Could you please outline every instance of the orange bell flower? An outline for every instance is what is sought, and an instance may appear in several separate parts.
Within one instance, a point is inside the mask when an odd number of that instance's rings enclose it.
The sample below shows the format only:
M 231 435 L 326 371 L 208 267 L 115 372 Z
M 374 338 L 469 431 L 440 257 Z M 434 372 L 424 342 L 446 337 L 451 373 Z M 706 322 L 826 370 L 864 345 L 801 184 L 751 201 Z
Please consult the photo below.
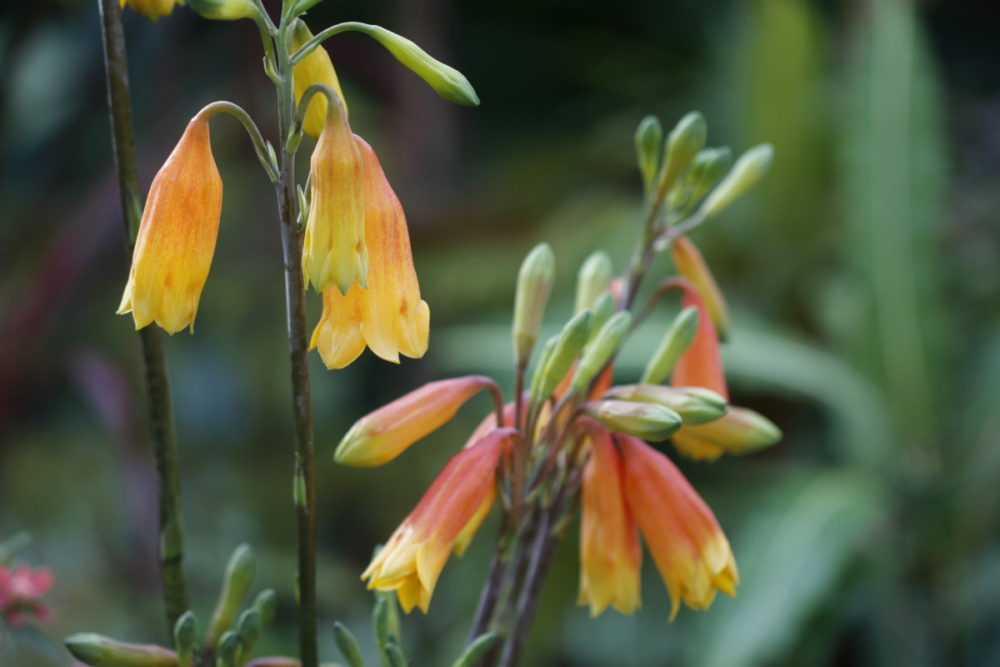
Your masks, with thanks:
M 670 247 L 675 266 L 679 274 L 689 280 L 698 291 L 713 322 L 720 339 L 725 341 L 728 337 L 728 328 L 729 322 L 728 309 L 723 294 L 702 255 L 696 245 L 685 236 L 679 236 Z
M 693 286 L 685 282 L 683 286 L 683 307 L 693 306 L 698 309 L 699 316 L 698 329 L 692 343 L 677 361 L 671 379 L 671 386 L 696 386 L 711 390 L 728 400 L 729 395 L 720 354 L 719 341 L 715 327 L 702 297 Z
M 625 502 L 622 461 L 608 431 L 588 420 L 591 448 L 591 456 L 584 470 L 582 486 L 582 514 L 580 534 L 580 567 L 579 604 L 589 604 L 591 617 L 599 615 L 609 604 L 622 613 L 631 614 L 641 605 L 640 588 L 641 549 L 636 521 Z
M 211 151 L 208 118 L 198 115 L 191 120 L 177 145 L 153 180 L 148 195 L 134 249 L 129 278 L 117 314 L 132 313 L 136 330 L 155 322 L 171 335 L 186 327 L 193 328 L 201 293 L 208 275 L 216 243 L 222 207 L 222 182 Z
M 395 590 L 402 608 L 409 613 L 415 605 L 426 613 L 437 580 L 451 552 L 464 550 L 472 535 L 487 513 L 496 495 L 495 471 L 500 457 L 518 435 L 514 429 L 506 428 L 493 431 L 472 447 L 461 451 L 450 459 L 413 510 L 399 526 L 362 575 L 362 579 L 368 581 L 368 588 L 386 591 Z
M 730 546 L 713 513 L 672 462 L 664 455 L 635 437 L 615 434 L 624 464 L 625 496 L 630 510 L 634 515 L 656 565 L 667 587 L 672 603 L 670 619 L 675 618 L 682 601 L 691 609 L 705 609 L 709 607 L 718 589 L 732 596 L 738 583 L 738 573 Z

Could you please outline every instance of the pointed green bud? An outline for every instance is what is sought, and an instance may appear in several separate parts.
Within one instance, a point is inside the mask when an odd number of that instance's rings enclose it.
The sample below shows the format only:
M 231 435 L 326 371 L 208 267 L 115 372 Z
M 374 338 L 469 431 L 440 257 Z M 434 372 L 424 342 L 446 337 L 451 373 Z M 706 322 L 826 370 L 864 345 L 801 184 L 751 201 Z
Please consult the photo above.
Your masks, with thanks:
M 347 663 L 349 667 L 365 667 L 359 644 L 353 634 L 340 622 L 335 622 L 333 629 L 334 638 L 339 650 Z
M 689 166 L 697 153 L 703 148 L 707 139 L 707 124 L 703 116 L 699 112 L 691 111 L 683 117 L 669 134 L 666 145 L 666 154 L 659 176 L 658 190 L 662 194 L 669 192 L 679 178 Z
M 558 343 L 560 336 L 555 334 L 547 339 L 538 358 L 531 379 L 529 392 L 531 396 L 540 396 L 542 391 L 542 385 L 545 381 L 545 377 L 544 372 Z
M 257 612 L 259 616 L 261 631 L 269 626 L 275 617 L 277 606 L 277 596 L 273 589 L 265 589 L 256 596 L 253 602 L 252 606 Z
M 584 413 L 598 421 L 609 429 L 654 442 L 660 442 L 667 439 L 679 429 L 683 423 L 681 416 L 673 410 L 658 404 L 611 399 L 588 402 L 583 407 Z
M 92 667 L 178 667 L 178 657 L 173 651 L 154 645 L 144 645 L 121 642 L 93 633 L 79 633 L 66 638 L 64 642 L 70 653 L 78 660 Z
M 387 658 L 389 667 L 408 667 L 407 661 L 400 645 L 394 641 L 390 639 L 385 648 L 385 654 Z
M 479 98 L 472 86 L 461 72 L 433 58 L 416 44 L 410 40 L 379 26 L 366 26 L 363 31 L 378 41 L 401 63 L 419 76 L 442 97 L 456 104 L 467 106 L 478 106 L 480 102 Z
M 205 642 L 206 647 L 211 648 L 216 646 L 224 632 L 231 627 L 241 604 L 246 595 L 253 581 L 255 572 L 255 561 L 251 548 L 246 544 L 241 544 L 233 553 L 228 562 L 219 598 L 206 635 Z
M 692 201 L 696 201 L 700 198 L 725 175 L 732 165 L 733 160 L 731 148 L 727 147 L 709 148 L 700 151 L 694 159 L 688 181 L 691 191 L 690 197 Z
M 781 439 L 782 433 L 775 424 L 762 415 L 752 410 L 740 407 L 730 407 L 722 418 L 695 426 L 685 427 L 683 433 L 709 442 L 732 454 L 745 454 L 774 445 Z
M 538 244 L 527 256 L 519 269 L 515 298 L 513 327 L 512 331 L 516 366 L 523 368 L 527 364 L 539 332 L 546 305 L 554 283 L 555 267 L 555 259 L 551 249 L 546 243 Z
M 248 608 L 241 613 L 236 623 L 236 631 L 246 652 L 254 645 L 261 635 L 261 617 L 255 608 Z
M 612 278 L 613 268 L 609 256 L 603 251 L 596 251 L 589 256 L 581 266 L 578 276 L 576 289 L 575 314 L 591 307 L 602 293 L 606 291 Z
M 639 384 L 614 387 L 604 394 L 604 398 L 655 404 L 669 408 L 679 414 L 684 424 L 701 424 L 721 418 L 726 413 L 728 405 L 726 399 L 713 391 L 700 387 L 670 387 L 659 385 Z
M 635 144 L 639 168 L 647 194 L 652 191 L 656 175 L 660 166 L 663 137 L 663 132 L 659 119 L 652 115 L 648 115 L 640 121 L 635 134 Z
M 566 324 L 558 337 L 556 344 L 542 371 L 542 376 L 536 390 L 531 395 L 531 402 L 537 404 L 546 400 L 552 393 L 569 371 L 573 363 L 580 354 L 588 340 L 590 329 L 590 321 L 592 316 L 589 310 L 584 310 L 576 315 Z
M 259 11 L 252 0 L 188 0 L 188 3 L 194 11 L 204 18 L 214 20 L 234 20 L 257 17 Z
M 617 309 L 617 302 L 614 296 L 609 292 L 605 291 L 597 299 L 591 309 L 592 313 L 590 336 L 591 338 L 596 335 Z
M 196 648 L 198 633 L 198 625 L 196 617 L 192 611 L 188 610 L 177 619 L 173 630 L 174 646 L 177 652 L 179 667 L 190 667 L 193 663 L 193 658 Z
M 631 313 L 624 311 L 620 311 L 612 315 L 586 346 L 577 367 L 571 383 L 571 390 L 575 393 L 585 393 L 593 380 L 617 352 L 629 330 L 632 318 Z
M 707 197 L 700 209 L 700 215 L 705 218 L 712 217 L 723 210 L 757 183 L 767 171 L 773 159 L 773 147 L 768 144 L 762 144 L 750 149 L 741 156 L 725 178 Z
M 499 636 L 494 633 L 490 632 L 478 636 L 468 644 L 458 658 L 451 667 L 471 667 L 487 654 L 496 642 Z
M 698 309 L 694 306 L 688 306 L 681 311 L 674 320 L 661 341 L 657 349 L 649 360 L 640 381 L 643 384 L 661 384 L 668 378 L 678 360 L 694 340 L 699 324 L 699 316 Z
M 226 631 L 219 640 L 215 658 L 215 663 L 216 667 L 234 667 L 237 661 L 237 656 L 241 647 L 241 640 L 238 634 L 232 631 Z
M 400 639 L 401 631 L 395 595 L 390 592 L 376 592 L 376 599 L 372 616 L 372 622 L 376 640 L 376 644 L 380 652 L 384 652 L 388 641 Z

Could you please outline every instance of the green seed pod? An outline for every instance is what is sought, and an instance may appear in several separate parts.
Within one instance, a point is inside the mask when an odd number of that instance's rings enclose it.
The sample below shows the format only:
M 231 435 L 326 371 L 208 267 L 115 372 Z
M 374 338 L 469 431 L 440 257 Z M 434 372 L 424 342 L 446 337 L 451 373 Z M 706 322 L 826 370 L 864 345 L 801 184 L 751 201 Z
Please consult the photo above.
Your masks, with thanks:
M 713 391 L 700 387 L 670 387 L 659 385 L 640 384 L 619 386 L 613 388 L 604 394 L 604 398 L 608 398 L 657 404 L 669 408 L 679 414 L 685 424 L 701 424 L 719 419 L 725 415 L 728 405 L 726 399 Z
M 773 147 L 768 144 L 762 144 L 750 149 L 741 156 L 724 179 L 707 197 L 701 207 L 699 213 L 704 218 L 708 218 L 718 214 L 757 183 L 767 171 L 773 159 Z
M 660 384 L 668 378 L 678 360 L 694 340 L 699 324 L 699 316 L 698 309 L 694 306 L 688 306 L 681 311 L 674 320 L 661 341 L 658 347 L 648 362 L 640 381 L 643 384 Z
M 520 268 L 516 288 L 512 334 L 514 343 L 515 363 L 520 368 L 526 366 L 538 335 L 547 302 L 553 286 L 555 271 L 555 258 L 548 244 L 543 243 L 538 245 L 527 255 Z
M 635 132 L 635 144 L 639 169 L 647 193 L 652 190 L 657 172 L 660 166 L 661 156 L 663 145 L 663 131 L 659 120 L 655 116 L 649 115 L 641 120 Z
M 574 312 L 578 313 L 592 306 L 602 293 L 606 291 L 612 278 L 613 268 L 609 256 L 603 251 L 596 251 L 589 256 L 581 266 L 577 281 L 575 307 Z
M 577 367 L 571 383 L 571 391 L 584 394 L 592 381 L 608 362 L 615 355 L 629 330 L 632 318 L 631 313 L 624 311 L 620 311 L 612 315 L 586 346 Z
M 609 429 L 654 442 L 660 442 L 667 439 L 679 429 L 683 422 L 680 415 L 667 407 L 653 403 L 645 403 L 611 399 L 591 402 L 584 405 L 584 413 L 597 420 Z
M 231 627 L 241 604 L 247 593 L 253 581 L 255 572 L 255 561 L 251 548 L 245 544 L 241 544 L 233 553 L 228 562 L 220 595 L 207 632 L 205 642 L 206 647 L 212 648 L 216 646 L 224 632 Z
M 177 653 L 158 646 L 134 644 L 122 642 L 93 633 L 79 633 L 66 638 L 64 642 L 68 650 L 76 659 L 93 667 L 177 667 L 179 663 Z

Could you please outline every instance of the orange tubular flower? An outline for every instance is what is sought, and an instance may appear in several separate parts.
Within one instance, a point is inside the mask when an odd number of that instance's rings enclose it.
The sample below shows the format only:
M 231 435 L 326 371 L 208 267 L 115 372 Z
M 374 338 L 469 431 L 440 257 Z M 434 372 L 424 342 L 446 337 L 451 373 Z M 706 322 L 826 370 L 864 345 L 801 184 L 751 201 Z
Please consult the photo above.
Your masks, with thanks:
M 123 8 L 127 5 L 131 6 L 136 12 L 156 22 L 162 16 L 166 16 L 171 14 L 175 5 L 183 4 L 182 0 L 121 0 L 119 5 Z
M 675 618 L 682 600 L 691 609 L 708 609 L 718 589 L 733 597 L 738 580 L 738 573 L 729 543 L 710 509 L 669 459 L 637 438 L 616 434 L 624 465 L 625 494 L 629 508 L 636 518 L 654 561 L 666 585 L 672 601 L 671 620 Z
M 305 226 L 302 261 L 307 285 L 311 282 L 318 291 L 337 289 L 345 295 L 355 282 L 365 286 L 368 269 L 368 257 L 365 241 L 365 217 L 366 166 L 363 162 L 361 147 L 356 142 L 343 109 L 329 109 L 321 134 L 311 157 L 311 192 L 309 210 Z
M 517 436 L 515 429 L 495 429 L 472 447 L 461 451 L 450 459 L 415 508 L 396 530 L 362 575 L 369 588 L 386 591 L 395 590 L 402 608 L 409 613 L 415 605 L 426 612 L 437 580 L 451 552 L 464 550 L 472 535 L 487 513 L 496 495 L 495 471 L 501 455 Z
M 481 390 L 493 384 L 492 380 L 485 376 L 472 375 L 429 383 L 376 410 L 357 421 L 340 442 L 334 456 L 337 463 L 361 467 L 377 466 L 392 460 L 412 444 L 434 431 L 450 420 L 466 401 Z
M 325 291 L 323 312 L 312 338 L 311 347 L 317 347 L 326 366 L 332 369 L 346 366 L 359 356 L 366 345 L 380 358 L 398 364 L 400 354 L 417 359 L 427 351 L 429 330 L 429 308 L 421 298 L 416 273 L 414 268 L 404 212 L 384 174 L 377 157 L 371 147 L 359 137 L 355 137 L 362 159 L 364 174 L 365 235 L 368 252 L 368 274 L 367 289 L 355 284 L 343 295 L 335 287 Z
M 640 606 L 640 581 L 641 549 L 636 522 L 625 501 L 622 462 L 609 432 L 594 423 L 590 423 L 591 456 L 585 468 L 582 486 L 582 517 L 580 535 L 581 562 L 579 592 L 579 604 L 589 604 L 591 617 L 599 615 L 609 604 L 622 613 L 631 614 Z
M 209 272 L 217 237 L 222 205 L 222 182 L 211 151 L 208 119 L 196 115 L 190 122 L 177 145 L 152 182 L 138 232 L 129 278 L 117 313 L 124 314 L 131 312 L 137 329 L 155 322 L 171 335 L 186 327 L 193 328 L 201 292 Z
M 725 341 L 728 337 L 728 310 L 724 297 L 708 266 L 696 245 L 685 236 L 681 236 L 670 246 L 675 266 L 679 274 L 689 280 L 695 287 L 703 300 L 708 313 L 711 317 L 720 339 Z

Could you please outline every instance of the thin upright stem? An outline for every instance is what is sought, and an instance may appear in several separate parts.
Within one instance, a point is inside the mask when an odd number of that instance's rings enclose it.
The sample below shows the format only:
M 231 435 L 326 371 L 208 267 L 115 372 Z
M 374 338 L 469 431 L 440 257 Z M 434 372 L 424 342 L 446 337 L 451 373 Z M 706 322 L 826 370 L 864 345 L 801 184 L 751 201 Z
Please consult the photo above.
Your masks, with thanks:
M 279 135 L 281 141 L 279 179 L 276 187 L 280 220 L 284 265 L 288 339 L 291 371 L 292 403 L 295 443 L 294 484 L 298 542 L 298 573 L 297 580 L 300 659 L 303 667 L 315 667 L 318 663 L 316 593 L 316 563 L 315 482 L 311 395 L 308 365 L 305 290 L 301 259 L 303 235 L 297 224 L 294 155 L 284 149 L 284 142 L 294 121 L 295 103 L 292 85 L 291 66 L 285 44 L 283 25 L 278 38 L 277 51 L 279 82 L 277 86 Z
M 159 513 L 158 520 L 160 568 L 168 633 L 172 633 L 176 619 L 189 609 L 184 560 L 184 547 L 179 468 L 169 381 L 160 332 L 156 327 L 148 326 L 139 331 L 143 359 L 151 435 L 159 487 Z M 125 41 L 119 0 L 97 0 L 101 17 L 105 66 L 113 144 L 127 245 L 130 251 L 137 235 L 141 214 L 141 208 L 133 138 L 131 101 L 129 87 Z

